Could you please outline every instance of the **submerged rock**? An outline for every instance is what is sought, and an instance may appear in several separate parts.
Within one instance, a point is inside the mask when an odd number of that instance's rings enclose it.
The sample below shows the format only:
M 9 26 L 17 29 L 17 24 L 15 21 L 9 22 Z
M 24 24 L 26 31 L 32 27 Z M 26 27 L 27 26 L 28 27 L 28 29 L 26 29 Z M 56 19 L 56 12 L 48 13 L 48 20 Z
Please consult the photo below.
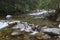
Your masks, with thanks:
M 18 24 L 12 27 L 14 29 L 20 29 L 18 30 L 23 31 L 25 28 L 24 24 Z

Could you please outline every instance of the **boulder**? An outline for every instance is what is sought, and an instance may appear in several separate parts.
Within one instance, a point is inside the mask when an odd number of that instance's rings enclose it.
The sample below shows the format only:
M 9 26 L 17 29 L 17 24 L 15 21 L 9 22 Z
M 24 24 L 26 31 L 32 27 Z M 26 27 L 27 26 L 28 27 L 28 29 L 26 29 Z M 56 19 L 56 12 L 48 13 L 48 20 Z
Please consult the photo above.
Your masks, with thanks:
M 7 15 L 6 18 L 8 19 L 12 18 L 12 15 Z
M 59 36 L 60 34 L 60 29 L 58 28 L 46 28 L 41 30 L 43 31 L 43 32 L 52 36 Z

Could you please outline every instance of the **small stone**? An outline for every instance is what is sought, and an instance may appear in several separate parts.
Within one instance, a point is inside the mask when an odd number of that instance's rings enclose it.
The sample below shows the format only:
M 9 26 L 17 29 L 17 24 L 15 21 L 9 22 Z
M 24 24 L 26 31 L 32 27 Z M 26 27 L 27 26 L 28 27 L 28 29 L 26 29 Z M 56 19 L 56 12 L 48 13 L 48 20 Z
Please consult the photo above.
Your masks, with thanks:
M 52 38 L 48 35 L 46 34 L 42 36 L 41 39 L 45 39 L 44 40 Z
M 12 15 L 7 15 L 6 17 L 7 19 L 12 18 Z
M 11 34 L 12 36 L 16 36 L 22 34 L 19 32 L 12 32 Z
M 8 38 L 8 36 L 5 37 Z

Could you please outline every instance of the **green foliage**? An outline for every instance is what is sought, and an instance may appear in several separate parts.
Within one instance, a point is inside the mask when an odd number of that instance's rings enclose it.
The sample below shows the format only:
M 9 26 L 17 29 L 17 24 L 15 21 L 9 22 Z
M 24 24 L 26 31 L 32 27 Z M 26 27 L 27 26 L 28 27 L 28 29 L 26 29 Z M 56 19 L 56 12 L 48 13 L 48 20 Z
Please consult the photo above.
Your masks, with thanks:
M 50 2 L 51 4 L 51 0 L 40 0 L 39 3 L 39 4 L 38 8 L 43 9 L 48 9 L 49 7 Z
M 41 0 L 37 3 L 39 3 L 38 8 L 43 9 L 56 9 L 60 7 L 59 4 L 60 6 L 60 0 Z
M 18 10 L 23 12 L 33 10 L 37 8 L 38 2 L 40 0 L 1 0 L 1 4 L 0 2 L 1 6 L 0 4 L 0 10 L 9 11 L 17 11 Z
M 60 0 L 40 0 L 39 3 L 38 9 L 55 9 L 57 11 L 54 13 L 50 14 L 50 16 L 48 16 L 49 19 L 55 21 L 56 21 L 56 20 L 60 13 Z

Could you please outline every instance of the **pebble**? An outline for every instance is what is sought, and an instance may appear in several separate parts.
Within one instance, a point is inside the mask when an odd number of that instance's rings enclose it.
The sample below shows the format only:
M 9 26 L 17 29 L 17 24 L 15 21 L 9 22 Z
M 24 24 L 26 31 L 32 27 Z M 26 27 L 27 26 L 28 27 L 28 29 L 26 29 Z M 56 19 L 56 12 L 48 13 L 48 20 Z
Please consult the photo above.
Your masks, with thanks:
M 12 36 L 16 36 L 22 34 L 19 32 L 12 32 L 11 34 Z
M 41 39 L 46 40 L 52 38 L 48 35 L 46 34 L 42 36 Z

